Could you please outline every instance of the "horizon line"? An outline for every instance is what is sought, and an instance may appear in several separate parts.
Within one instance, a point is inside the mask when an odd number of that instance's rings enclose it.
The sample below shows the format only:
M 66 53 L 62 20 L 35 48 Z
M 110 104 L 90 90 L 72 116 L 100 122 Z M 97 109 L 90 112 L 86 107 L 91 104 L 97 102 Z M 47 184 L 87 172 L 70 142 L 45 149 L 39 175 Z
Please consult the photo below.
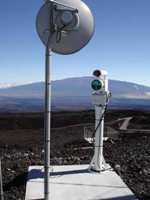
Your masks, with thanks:
M 36 81 L 31 81 L 15 82 L 0 82 L 0 89 L 5 89 L 19 86 L 28 85 L 37 83 L 44 82 L 44 80 L 34 80 Z M 150 85 L 140 82 L 136 82 L 128 80 L 124 80 L 108 78 L 108 80 L 118 81 L 123 82 L 135 84 L 140 85 L 147 87 L 150 87 Z M 70 76 L 72 77 L 68 77 L 57 79 L 53 79 L 52 82 L 55 81 L 61 81 L 69 79 L 85 78 L 92 77 L 94 76 L 75 76 L 77 77 Z

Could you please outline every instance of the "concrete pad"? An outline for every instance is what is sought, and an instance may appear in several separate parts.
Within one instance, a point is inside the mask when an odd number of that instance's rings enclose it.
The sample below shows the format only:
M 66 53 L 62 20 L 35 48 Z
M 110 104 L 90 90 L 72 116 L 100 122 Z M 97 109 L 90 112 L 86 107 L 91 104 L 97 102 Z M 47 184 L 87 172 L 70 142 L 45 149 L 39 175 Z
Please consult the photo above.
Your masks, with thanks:
M 118 175 L 114 171 L 110 170 L 103 172 L 99 173 L 88 170 L 88 165 L 71 165 L 67 166 L 53 166 L 50 175 L 50 200 L 107 200 L 138 200 L 131 191 Z M 30 166 L 29 169 L 28 179 L 27 183 L 25 200 L 33 200 L 44 199 L 44 195 L 43 172 L 43 166 Z

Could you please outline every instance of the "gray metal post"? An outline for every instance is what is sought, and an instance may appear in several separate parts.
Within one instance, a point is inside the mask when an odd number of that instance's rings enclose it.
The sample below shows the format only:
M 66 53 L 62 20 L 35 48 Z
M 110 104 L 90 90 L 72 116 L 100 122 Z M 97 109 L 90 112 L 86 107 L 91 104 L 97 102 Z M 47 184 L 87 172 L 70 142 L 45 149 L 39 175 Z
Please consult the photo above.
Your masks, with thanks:
M 104 170 L 103 169 L 103 145 L 104 131 L 104 117 L 101 122 L 101 124 L 99 128 L 100 140 L 99 144 L 100 148 L 99 151 L 100 149 L 99 156 L 100 156 L 99 161 L 100 166 L 98 167 L 100 167 L 100 171 Z
M 104 111 L 104 108 L 100 106 L 97 106 L 96 104 L 95 109 L 95 128 L 97 128 L 97 129 L 95 135 L 95 147 L 93 159 L 92 158 L 91 164 L 92 168 L 97 171 L 102 171 L 103 169 L 103 142 L 104 126 L 104 119 L 102 119 L 102 120 L 101 119 L 102 116 Z M 101 122 L 101 123 L 100 122 L 100 119 L 101 120 Z M 97 126 L 99 126 L 98 129 Z M 100 125 L 99 124 L 99 123 L 101 124 Z
M 2 172 L 1 163 L 1 159 L 0 162 L 0 196 L 1 198 L 0 199 L 3 200 L 4 200 L 3 186 L 2 177 Z
M 50 76 L 51 76 L 50 70 L 50 66 L 51 48 L 50 50 L 48 44 L 46 48 L 45 59 L 45 94 L 45 152 L 45 158 L 44 171 L 45 175 L 44 180 L 44 198 L 45 200 L 49 200 L 50 198 L 50 189 L 49 185 L 50 173 L 50 138 L 51 120 L 51 80 Z

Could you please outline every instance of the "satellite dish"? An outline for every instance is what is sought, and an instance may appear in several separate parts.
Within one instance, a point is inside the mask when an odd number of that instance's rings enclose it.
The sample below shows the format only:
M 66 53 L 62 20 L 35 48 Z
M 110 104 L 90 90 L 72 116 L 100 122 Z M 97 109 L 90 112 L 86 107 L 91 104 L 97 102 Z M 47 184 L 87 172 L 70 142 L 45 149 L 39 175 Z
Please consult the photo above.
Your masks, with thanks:
M 91 38 L 94 32 L 94 19 L 92 14 L 90 10 L 87 6 L 86 4 L 79 0 L 50 0 L 52 1 L 47 1 L 41 8 L 38 13 L 36 21 L 36 28 L 39 36 L 42 42 L 46 45 L 48 44 L 49 36 L 51 33 L 51 43 L 50 41 L 51 50 L 56 53 L 63 54 L 69 54 L 77 52 L 87 44 Z
M 94 32 L 94 20 L 92 14 L 90 10 L 85 3 L 79 0 L 44 0 L 46 1 L 39 11 L 36 20 L 36 26 L 37 32 L 41 40 L 46 47 L 45 50 L 45 104 L 45 118 L 44 123 L 45 121 L 44 134 L 44 155 L 45 153 L 44 160 L 44 199 L 48 200 L 50 196 L 49 186 L 50 180 L 49 182 L 50 158 L 50 149 L 51 117 L 51 67 L 51 51 L 61 54 L 70 54 L 78 51 L 86 45 L 91 38 Z

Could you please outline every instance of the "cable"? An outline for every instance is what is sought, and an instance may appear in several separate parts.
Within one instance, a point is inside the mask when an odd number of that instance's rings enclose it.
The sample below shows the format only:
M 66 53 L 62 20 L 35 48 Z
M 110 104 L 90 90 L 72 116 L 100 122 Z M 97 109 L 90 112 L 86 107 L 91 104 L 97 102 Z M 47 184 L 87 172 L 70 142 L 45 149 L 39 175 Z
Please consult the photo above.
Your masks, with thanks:
M 104 117 L 104 115 L 107 109 L 110 95 L 108 96 L 107 97 L 107 98 L 105 106 L 104 111 L 99 121 L 99 122 L 92 135 L 92 138 L 94 138 L 94 136 L 97 130 L 101 124 L 102 121 Z
M 60 28 L 57 28 L 56 37 L 56 43 L 59 43 L 60 42 L 62 37 L 62 33 L 63 29 L 69 25 L 68 23 L 68 25 L 64 25 Z

